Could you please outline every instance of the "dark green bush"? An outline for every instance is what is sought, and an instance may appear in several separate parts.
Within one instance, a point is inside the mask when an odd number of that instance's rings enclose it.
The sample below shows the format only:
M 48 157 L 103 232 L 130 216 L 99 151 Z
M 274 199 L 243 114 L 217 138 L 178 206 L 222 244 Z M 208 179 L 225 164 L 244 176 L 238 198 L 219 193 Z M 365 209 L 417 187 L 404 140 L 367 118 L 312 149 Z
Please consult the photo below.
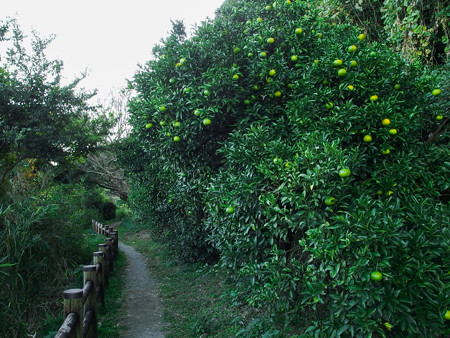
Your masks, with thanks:
M 321 16 L 321 12 L 304 1 L 226 1 L 218 12 L 216 19 L 199 27 L 191 39 L 186 39 L 181 25 L 176 23 L 172 34 L 154 50 L 155 58 L 142 67 L 130 84 L 139 94 L 130 104 L 133 133 L 123 146 L 122 159 L 131 176 L 130 203 L 141 219 L 150 222 L 154 233 L 189 260 L 215 258 L 219 253 L 220 261 L 235 277 L 241 294 L 250 304 L 304 325 L 302 333 L 320 336 L 434 336 L 449 332 L 443 316 L 450 303 L 448 296 L 450 263 L 448 258 L 450 213 L 448 207 L 449 185 L 447 113 L 449 106 L 445 67 L 435 70 L 406 62 L 397 54 L 380 43 L 369 43 L 355 26 L 334 24 Z M 375 270 L 382 273 L 382 281 L 373 281 L 370 277 Z M 340 178 L 340 169 L 349 169 L 351 174 Z M 440 96 L 431 94 L 437 87 L 442 89 Z M 342 65 L 333 64 L 339 59 Z
M 115 218 L 116 216 L 116 211 L 117 207 L 116 206 L 113 202 L 108 201 L 103 204 L 102 209 L 103 218 L 106 220 L 111 220 Z

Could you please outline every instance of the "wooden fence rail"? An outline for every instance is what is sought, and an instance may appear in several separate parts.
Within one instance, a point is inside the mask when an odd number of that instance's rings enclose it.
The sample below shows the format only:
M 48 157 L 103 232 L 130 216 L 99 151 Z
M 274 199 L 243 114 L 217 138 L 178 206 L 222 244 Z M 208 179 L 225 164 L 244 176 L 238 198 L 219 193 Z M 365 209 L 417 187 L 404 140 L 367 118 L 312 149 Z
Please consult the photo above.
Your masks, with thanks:
M 107 236 L 105 243 L 98 245 L 98 251 L 93 252 L 93 264 L 83 266 L 83 289 L 71 289 L 65 290 L 62 294 L 64 301 L 64 321 L 54 338 L 93 338 L 97 337 L 98 304 L 104 305 L 105 301 L 104 292 L 108 284 L 108 277 L 113 269 L 113 261 L 117 258 L 118 250 L 118 231 L 109 226 L 93 220 L 92 227 L 95 232 Z

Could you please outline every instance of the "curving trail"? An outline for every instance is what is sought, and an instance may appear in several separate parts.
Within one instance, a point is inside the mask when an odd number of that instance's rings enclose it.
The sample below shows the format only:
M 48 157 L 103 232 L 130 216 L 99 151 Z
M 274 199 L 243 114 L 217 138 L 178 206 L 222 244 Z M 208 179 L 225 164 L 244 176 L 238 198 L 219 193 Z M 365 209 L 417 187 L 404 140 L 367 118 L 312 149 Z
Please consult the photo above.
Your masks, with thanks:
M 158 296 L 157 285 L 146 264 L 144 256 L 131 247 L 119 241 L 119 249 L 126 255 L 128 262 L 128 266 L 126 271 L 125 300 L 124 304 L 126 311 L 126 315 L 120 323 L 125 329 L 122 337 L 131 338 L 155 338 L 166 337 L 162 330 L 163 323 L 162 318 L 162 309 L 161 302 Z

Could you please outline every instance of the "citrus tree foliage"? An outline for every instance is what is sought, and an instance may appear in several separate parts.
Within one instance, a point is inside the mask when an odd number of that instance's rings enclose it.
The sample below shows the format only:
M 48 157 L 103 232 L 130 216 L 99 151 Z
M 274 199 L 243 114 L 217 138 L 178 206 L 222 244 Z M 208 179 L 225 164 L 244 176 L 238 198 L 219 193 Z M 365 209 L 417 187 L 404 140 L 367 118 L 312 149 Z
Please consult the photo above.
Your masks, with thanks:
M 319 0 L 334 16 L 349 19 L 363 28 L 374 39 L 387 42 L 406 57 L 432 63 L 444 63 L 449 61 L 450 49 L 450 31 L 449 27 L 450 7 L 447 0 L 386 0 L 382 1 L 348 0 Z
M 27 158 L 37 158 L 43 161 L 63 162 L 69 160 L 71 161 L 95 148 L 107 131 L 110 122 L 102 118 L 95 120 L 90 117 L 90 113 L 95 109 L 86 102 L 94 95 L 75 91 L 75 89 L 81 79 L 77 79 L 65 87 L 61 83 L 62 61 L 48 61 L 43 52 L 53 38 L 43 39 L 35 33 L 31 43 L 32 52 L 28 52 L 25 47 L 25 38 L 15 21 L 7 21 L 4 25 L 0 42 L 8 47 L 6 55 L 1 55 L 3 64 L 0 71 L 0 182 L 4 181 L 8 173 L 19 163 Z
M 131 84 L 138 94 L 130 103 L 132 134 L 122 144 L 121 159 L 131 176 L 130 203 L 140 218 L 150 221 L 153 231 L 187 259 L 218 258 L 236 279 L 241 295 L 252 305 L 306 325 L 301 332 L 318 336 L 364 336 L 372 334 L 383 336 L 433 336 L 449 332 L 444 316 L 449 307 L 449 246 L 448 77 L 445 68 L 435 70 L 409 64 L 382 43 L 371 42 L 358 27 L 344 24 L 335 24 L 323 16 L 320 10 L 303 1 L 226 1 L 213 21 L 204 22 L 188 40 L 180 23 L 175 23 L 171 35 L 154 49 L 155 58 L 140 68 Z

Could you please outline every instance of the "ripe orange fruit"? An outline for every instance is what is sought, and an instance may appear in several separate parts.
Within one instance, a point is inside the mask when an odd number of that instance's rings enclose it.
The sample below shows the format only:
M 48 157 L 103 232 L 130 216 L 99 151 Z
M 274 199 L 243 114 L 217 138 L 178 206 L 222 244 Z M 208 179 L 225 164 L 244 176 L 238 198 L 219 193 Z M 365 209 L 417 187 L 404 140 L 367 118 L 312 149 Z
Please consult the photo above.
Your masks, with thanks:
M 211 124 L 211 120 L 208 118 L 206 118 L 203 120 L 203 124 L 206 125 L 210 125 Z
M 343 69 L 339 69 L 338 72 L 338 76 L 342 77 L 346 76 L 347 72 L 346 69 L 342 68 Z
M 395 135 L 397 134 L 397 130 L 395 129 L 390 129 L 388 132 L 390 133 L 388 134 Z
M 371 272 L 370 276 L 371 280 L 376 281 L 381 281 L 383 277 L 382 273 L 378 271 L 374 271 L 372 272 Z
M 432 91 L 432 95 L 435 96 L 439 96 L 441 94 L 441 90 L 439 89 L 435 89 Z
M 391 122 L 390 120 L 386 118 L 387 119 L 383 119 L 382 121 L 382 125 L 385 126 L 389 125 Z
M 372 137 L 370 135 L 366 135 L 363 137 L 363 141 L 366 142 L 371 142 L 372 141 Z
M 344 178 L 350 176 L 351 172 L 348 168 L 342 168 L 344 169 L 340 169 L 338 174 L 339 174 L 340 177 Z
M 378 96 L 377 95 L 373 95 L 371 96 L 370 97 L 370 101 L 374 102 L 378 100 Z

